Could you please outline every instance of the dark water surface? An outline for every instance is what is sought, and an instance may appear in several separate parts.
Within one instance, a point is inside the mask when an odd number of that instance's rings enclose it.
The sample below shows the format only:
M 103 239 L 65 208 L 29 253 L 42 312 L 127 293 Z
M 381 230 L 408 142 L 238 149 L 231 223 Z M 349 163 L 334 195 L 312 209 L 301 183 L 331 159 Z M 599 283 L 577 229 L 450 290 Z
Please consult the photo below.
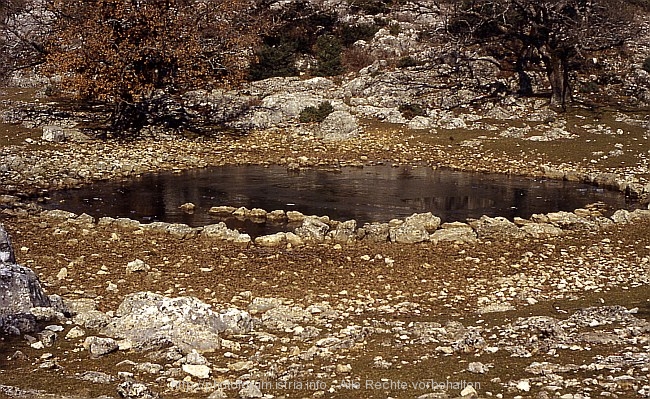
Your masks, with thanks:
M 206 213 L 210 207 L 224 205 L 271 210 L 296 210 L 308 215 L 326 215 L 335 220 L 355 219 L 360 224 L 372 221 L 384 221 L 429 211 L 447 221 L 463 221 L 483 215 L 528 218 L 534 213 L 545 213 L 562 210 L 570 211 L 588 204 L 601 201 L 615 209 L 628 207 L 623 194 L 580 183 L 542 179 L 432 169 L 425 167 L 402 167 L 378 166 L 359 168 L 344 168 L 338 171 L 312 169 L 289 173 L 284 167 L 242 166 L 228 166 L 177 173 L 152 174 L 120 182 L 100 182 L 84 188 L 53 193 L 46 206 L 94 216 L 128 217 L 143 222 L 159 221 L 184 223 L 194 227 L 219 222 L 217 218 Z M 279 226 L 233 220 L 226 220 L 228 225 L 256 235 L 281 230 Z M 197 206 L 194 214 L 183 213 L 178 206 L 191 201 Z

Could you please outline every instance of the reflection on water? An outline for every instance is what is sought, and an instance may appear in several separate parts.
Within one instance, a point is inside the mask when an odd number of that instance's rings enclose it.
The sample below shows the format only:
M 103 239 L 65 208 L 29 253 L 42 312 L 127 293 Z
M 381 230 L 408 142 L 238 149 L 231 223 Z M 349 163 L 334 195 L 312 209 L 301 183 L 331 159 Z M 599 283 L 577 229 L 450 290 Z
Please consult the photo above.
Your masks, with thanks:
M 336 220 L 356 219 L 360 224 L 371 221 L 387 221 L 393 218 L 402 218 L 417 212 L 431 212 L 446 221 L 462 221 L 483 215 L 528 218 L 534 213 L 544 213 L 561 210 L 571 211 L 590 203 L 601 201 L 613 208 L 624 208 L 627 204 L 622 194 L 579 183 L 433 169 L 424 167 L 398 167 L 382 166 L 359 168 L 346 168 L 335 172 L 315 169 L 292 173 L 281 167 L 241 166 L 229 166 L 190 171 L 179 174 L 165 173 L 148 175 L 123 182 L 100 182 L 85 188 L 54 193 L 47 206 L 95 216 L 127 217 L 145 222 L 156 221 L 178 222 L 196 226 L 214 223 L 218 220 L 206 212 L 210 207 L 224 205 L 249 208 L 295 210 L 311 215 L 327 215 Z M 248 222 L 244 225 L 233 219 L 226 222 L 232 227 L 238 227 L 254 235 L 278 230 L 279 226 L 266 226 Z M 191 201 L 197 206 L 195 213 L 190 215 L 180 210 L 178 206 Z

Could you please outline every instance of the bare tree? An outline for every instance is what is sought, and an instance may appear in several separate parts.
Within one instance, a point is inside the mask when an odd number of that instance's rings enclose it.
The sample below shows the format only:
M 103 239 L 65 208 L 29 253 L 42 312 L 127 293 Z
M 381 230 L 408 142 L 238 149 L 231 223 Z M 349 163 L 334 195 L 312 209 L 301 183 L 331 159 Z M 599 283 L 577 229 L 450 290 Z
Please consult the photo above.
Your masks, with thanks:
M 43 63 L 46 57 L 47 53 L 44 43 L 51 30 L 52 18 L 46 10 L 42 0 L 3 0 L 0 4 L 0 79 L 4 79 L 12 73 L 20 70 L 32 68 Z
M 532 94 L 528 72 L 533 68 L 541 67 L 546 74 L 551 91 L 551 104 L 565 108 L 570 95 L 570 74 L 576 67 L 578 61 L 590 52 L 621 46 L 626 39 L 634 35 L 634 7 L 629 1 L 621 0 L 473 0 L 452 3 L 448 32 L 463 40 L 464 45 L 479 45 L 484 51 L 500 60 L 506 67 L 518 74 L 521 94 Z

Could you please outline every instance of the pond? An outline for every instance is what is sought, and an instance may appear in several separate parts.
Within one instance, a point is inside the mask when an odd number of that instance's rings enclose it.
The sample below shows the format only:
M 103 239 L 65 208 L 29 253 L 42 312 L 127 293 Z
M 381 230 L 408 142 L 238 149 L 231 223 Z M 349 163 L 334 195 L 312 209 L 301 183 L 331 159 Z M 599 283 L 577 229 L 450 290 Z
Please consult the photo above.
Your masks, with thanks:
M 284 230 L 286 226 L 239 220 L 235 218 L 221 219 L 207 213 L 211 207 L 225 205 L 236 207 L 259 208 L 269 211 L 278 209 L 299 211 L 307 215 L 328 216 L 332 219 L 342 221 L 354 219 L 361 225 L 366 222 L 403 218 L 414 213 L 431 212 L 445 221 L 464 221 L 468 218 L 478 218 L 483 215 L 527 218 L 536 213 L 545 213 L 563 210 L 571 211 L 591 203 L 602 202 L 612 209 L 626 208 L 630 205 L 624 194 L 581 183 L 493 174 L 474 173 L 424 167 L 394 167 L 383 165 L 361 168 L 345 168 L 334 170 L 309 169 L 294 173 L 281 166 L 227 166 L 188 171 L 181 173 L 157 173 L 122 181 L 99 182 L 80 189 L 53 192 L 45 206 L 50 209 L 56 208 L 95 216 L 126 217 L 144 222 L 162 221 L 199 226 L 224 221 L 232 228 L 237 228 L 254 236 Z M 194 203 L 197 207 L 192 215 L 178 208 L 186 202 Z

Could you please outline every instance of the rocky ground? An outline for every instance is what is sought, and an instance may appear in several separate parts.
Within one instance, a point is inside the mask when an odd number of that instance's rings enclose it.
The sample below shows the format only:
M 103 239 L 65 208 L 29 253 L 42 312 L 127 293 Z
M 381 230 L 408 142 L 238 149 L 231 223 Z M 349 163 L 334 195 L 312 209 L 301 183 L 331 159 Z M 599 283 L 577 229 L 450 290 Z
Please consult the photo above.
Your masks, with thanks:
M 54 189 L 160 170 L 176 170 L 222 164 L 280 164 L 291 168 L 371 165 L 378 162 L 513 173 L 590 181 L 644 198 L 650 174 L 645 116 L 614 113 L 596 116 L 576 113 L 528 123 L 460 116 L 463 123 L 430 131 L 368 122 L 357 139 L 329 142 L 300 130 L 264 130 L 241 137 L 191 138 L 120 143 L 99 141 L 52 143 L 41 139 L 41 131 L 5 124 L 7 142 L 0 149 L 2 188 L 0 221 L 12 235 L 17 262 L 36 271 L 48 295 L 59 295 L 64 305 L 36 314 L 45 329 L 0 341 L 0 394 L 9 397 L 234 397 L 337 398 L 550 397 L 569 398 L 650 396 L 650 216 L 647 211 L 620 212 L 611 220 L 594 208 L 512 224 L 483 223 L 436 227 L 416 244 L 347 240 L 343 243 L 327 237 L 267 247 L 254 242 L 229 242 L 195 231 L 185 234 L 168 228 L 154 229 L 135 223 L 40 211 L 37 202 Z M 437 232 L 454 227 L 472 233 L 471 239 L 430 240 Z
M 63 296 L 67 313 L 49 318 L 45 332 L 6 339 L 2 344 L 2 391 L 9 397 L 37 397 L 47 393 L 85 397 L 116 396 L 116 388 L 125 397 L 152 397 L 136 392 L 145 383 L 149 392 L 171 397 L 260 397 L 255 389 L 229 385 L 257 381 L 262 394 L 277 397 L 356 397 L 395 398 L 472 396 L 465 384 L 475 382 L 480 397 L 647 397 L 650 393 L 649 297 L 650 241 L 647 235 L 648 217 L 595 230 L 568 230 L 560 237 L 536 239 L 494 234 L 470 245 L 448 243 L 384 244 L 318 242 L 295 248 L 244 247 L 199 237 L 183 239 L 133 226 L 98 225 L 84 218 L 65 219 L 49 213 L 34 217 L 20 212 L 2 219 L 13 236 L 19 262 L 37 271 L 47 293 Z M 204 324 L 225 322 L 218 335 Z M 183 317 L 193 320 L 189 328 L 177 320 Z M 188 296 L 198 300 L 171 300 Z

